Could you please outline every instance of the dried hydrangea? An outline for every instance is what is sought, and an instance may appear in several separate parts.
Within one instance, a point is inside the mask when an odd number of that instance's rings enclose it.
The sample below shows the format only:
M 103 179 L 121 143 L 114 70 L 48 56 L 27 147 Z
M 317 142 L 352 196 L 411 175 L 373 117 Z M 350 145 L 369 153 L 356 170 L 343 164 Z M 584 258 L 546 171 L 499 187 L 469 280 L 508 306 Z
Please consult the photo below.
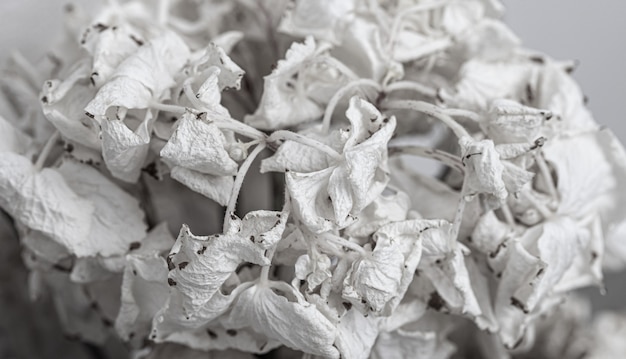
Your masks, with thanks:
M 0 207 L 12 217 L 19 234 L 33 294 L 48 293 L 54 300 L 66 333 L 97 345 L 123 340 L 136 358 L 211 357 L 249 358 L 270 352 L 324 358 L 449 358 L 455 355 L 505 358 L 515 356 L 572 357 L 586 351 L 596 358 L 623 352 L 624 316 L 600 316 L 593 334 L 581 328 L 585 304 L 567 297 L 576 288 L 602 285 L 603 271 L 626 268 L 626 247 L 621 239 L 624 227 L 626 152 L 612 133 L 595 122 L 584 104 L 582 93 L 569 74 L 571 65 L 527 49 L 502 21 L 503 7 L 497 0 L 433 1 L 285 0 L 129 1 L 107 1 L 93 18 L 73 7 L 67 7 L 65 36 L 37 67 L 15 57 L 8 65 L 12 77 L 2 85 L 11 116 L 0 119 Z M 438 162 L 434 177 L 410 161 L 415 155 Z M 187 221 L 207 224 L 195 229 Z

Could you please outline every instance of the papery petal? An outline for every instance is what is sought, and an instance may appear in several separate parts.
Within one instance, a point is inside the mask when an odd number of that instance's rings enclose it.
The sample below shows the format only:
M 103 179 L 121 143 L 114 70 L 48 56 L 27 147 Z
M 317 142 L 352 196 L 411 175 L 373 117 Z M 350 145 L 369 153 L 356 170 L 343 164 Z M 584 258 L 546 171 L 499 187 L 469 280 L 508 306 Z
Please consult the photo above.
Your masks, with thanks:
M 481 126 L 491 139 L 496 143 L 508 143 L 531 142 L 538 138 L 543 124 L 552 117 L 552 113 L 549 111 L 537 109 L 523 105 L 515 101 L 503 99 L 493 100 L 490 106 L 489 114 L 485 121 L 481 122 Z
M 168 283 L 172 288 L 168 305 L 156 316 L 155 325 L 157 339 L 161 340 L 171 333 L 184 328 L 198 328 L 216 318 L 227 310 L 234 296 L 224 295 L 221 291 L 221 287 L 241 263 L 248 262 L 269 266 L 269 260 L 266 256 L 267 250 L 273 247 L 281 238 L 287 218 L 285 213 L 265 211 L 257 211 L 247 214 L 242 221 L 235 219 L 236 225 L 224 234 L 207 237 L 194 236 L 184 225 L 168 259 L 169 274 Z
M 332 220 L 334 216 L 332 204 L 328 199 L 328 194 L 327 190 L 329 177 L 334 169 L 334 167 L 330 167 L 320 171 L 309 173 L 299 173 L 291 171 L 285 174 L 286 183 L 292 202 L 294 212 L 303 223 L 310 229 L 318 233 L 325 232 L 333 228 Z
M 279 290 L 284 291 L 282 295 L 275 294 L 271 287 L 258 284 L 251 287 L 239 295 L 234 304 L 231 312 L 224 324 L 228 327 L 236 329 L 248 327 L 271 338 L 279 341 L 288 347 L 316 355 L 320 355 L 331 358 L 339 358 L 339 352 L 333 344 L 335 340 L 337 329 L 325 316 L 318 311 L 314 305 L 309 304 L 299 292 L 287 285 L 281 285 Z
M 218 176 L 206 174 L 183 167 L 176 166 L 171 169 L 170 174 L 172 178 L 188 187 L 188 188 L 205 196 L 215 201 L 221 205 L 226 206 L 230 197 L 234 183 L 234 179 L 233 176 Z
M 132 243 L 141 241 L 146 236 L 146 226 L 144 222 L 144 212 L 140 209 L 138 200 L 122 190 L 91 166 L 80 164 L 72 160 L 65 160 L 58 170 L 64 178 L 67 184 L 80 196 L 93 204 L 95 211 L 91 218 L 90 234 L 82 241 L 89 243 L 91 248 L 88 253 L 76 252 L 76 255 L 93 255 L 98 254 L 105 256 L 126 253 Z
M 206 122 L 202 119 L 197 119 L 192 113 L 186 113 L 180 121 L 176 130 L 165 146 L 161 151 L 161 155 L 170 165 L 183 167 L 203 173 L 217 176 L 236 175 L 238 166 L 237 163 L 231 159 L 225 148 L 226 139 L 221 131 L 216 125 Z
M 142 255 L 132 254 L 127 256 L 127 266 L 124 271 L 122 287 L 121 306 L 115 324 L 116 331 L 123 340 L 131 340 L 135 338 L 140 342 L 150 333 L 152 319 L 165 304 L 169 291 L 167 283 L 167 264 L 165 259 L 154 253 L 150 255 Z
M 149 128 L 151 114 L 148 113 L 146 118 L 135 131 L 130 130 L 123 121 L 106 119 L 102 121 L 102 154 L 107 167 L 115 177 L 125 181 L 133 183 L 138 180 L 148 152 L 151 135 Z
M 467 188 L 466 194 L 478 194 L 483 193 L 493 196 L 500 201 L 504 201 L 508 195 L 503 179 L 502 179 L 504 168 L 499 155 L 495 149 L 493 141 L 489 140 L 476 141 L 469 138 L 465 137 L 458 140 L 462 153 L 463 162 L 467 171 L 465 181 Z
M 85 107 L 85 111 L 93 115 L 101 117 L 105 115 L 108 108 L 114 106 L 124 107 L 128 109 L 144 109 L 149 107 L 151 101 L 160 99 L 165 95 L 167 90 L 175 84 L 173 76 L 180 71 L 190 55 L 188 47 L 179 36 L 172 32 L 166 32 L 161 36 L 153 39 L 140 48 L 122 62 L 111 76 L 111 80 L 106 83 L 101 87 L 93 100 Z
M 93 248 L 94 243 L 90 241 L 91 219 L 96 207 L 92 202 L 81 197 L 73 191 L 60 173 L 54 169 L 46 168 L 38 172 L 29 160 L 24 157 L 6 151 L 0 158 L 0 206 L 19 222 L 51 238 L 78 256 L 92 255 L 98 252 L 98 248 Z
M 342 30 L 354 15 L 355 5 L 353 0 L 330 0 L 318 1 L 304 0 L 294 2 L 291 8 L 284 13 L 283 17 L 278 29 L 280 31 L 295 36 L 305 37 L 311 35 L 320 40 L 325 40 L 334 43 L 339 42 Z
M 342 358 L 357 359 L 366 359 L 370 357 L 371 350 L 379 334 L 378 326 L 380 319 L 373 316 L 364 316 L 359 310 L 349 310 L 341 319 L 337 326 L 337 338 L 335 344 L 339 350 Z

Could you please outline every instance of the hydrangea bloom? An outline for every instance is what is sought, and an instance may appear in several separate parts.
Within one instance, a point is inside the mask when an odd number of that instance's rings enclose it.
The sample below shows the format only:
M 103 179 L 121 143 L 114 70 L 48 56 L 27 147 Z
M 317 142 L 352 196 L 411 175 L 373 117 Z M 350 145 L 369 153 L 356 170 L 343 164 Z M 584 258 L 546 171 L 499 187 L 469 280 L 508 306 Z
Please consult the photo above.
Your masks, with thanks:
M 49 63 L 31 65 L 19 59 L 8 64 L 15 86 L 3 88 L 12 117 L 0 117 L 0 207 L 11 217 L 17 229 L 33 295 L 47 292 L 53 299 L 66 333 L 97 346 L 123 342 L 135 358 L 206 357 L 252 358 L 254 354 L 353 359 L 541 356 L 546 358 L 575 357 L 584 351 L 597 358 L 623 354 L 623 343 L 599 331 L 624 333 L 624 316 L 601 315 L 595 322 L 596 334 L 581 327 L 586 312 L 584 300 L 567 298 L 569 293 L 584 286 L 602 286 L 603 270 L 626 268 L 625 216 L 626 151 L 610 131 L 600 127 L 585 107 L 582 93 L 569 74 L 570 64 L 532 53 L 500 20 L 504 9 L 498 0 L 433 1 L 287 0 L 129 1 L 108 1 L 94 18 L 68 7 L 66 36 L 48 56 Z M 437 176 L 411 163 L 411 155 L 437 161 Z

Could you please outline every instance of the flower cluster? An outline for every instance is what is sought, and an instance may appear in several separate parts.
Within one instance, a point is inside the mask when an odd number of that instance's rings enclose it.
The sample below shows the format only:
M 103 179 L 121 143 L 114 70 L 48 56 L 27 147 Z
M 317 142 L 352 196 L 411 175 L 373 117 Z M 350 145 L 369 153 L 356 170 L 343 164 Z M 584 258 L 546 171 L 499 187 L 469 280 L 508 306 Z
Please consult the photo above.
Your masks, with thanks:
M 592 119 L 580 90 L 569 74 L 574 66 L 523 48 L 518 38 L 499 20 L 504 10 L 498 0 L 360 0 L 110 1 L 92 18 L 76 7 L 66 8 L 66 35 L 36 67 L 17 55 L 9 63 L 2 89 L 13 117 L 0 119 L 0 207 L 12 217 L 19 234 L 33 295 L 51 295 L 67 333 L 100 345 L 112 336 L 126 342 L 138 358 L 195 357 L 198 351 L 210 351 L 220 357 L 247 358 L 283 347 L 319 358 L 444 358 L 471 352 L 494 358 L 535 352 L 553 358 L 587 349 L 604 353 L 620 343 L 572 342 L 557 336 L 549 318 L 577 324 L 576 303 L 563 304 L 571 290 L 592 285 L 602 287 L 603 270 L 626 267 L 625 222 L 620 210 L 626 207 L 626 153 L 612 133 Z M 168 208 L 185 187 L 194 193 L 185 197 L 186 215 L 204 218 L 217 233 L 201 237 L 193 225 L 183 224 Z M 258 201 L 248 213 L 237 207 L 238 200 Z M 599 327 L 618 326 L 618 319 L 600 319 Z

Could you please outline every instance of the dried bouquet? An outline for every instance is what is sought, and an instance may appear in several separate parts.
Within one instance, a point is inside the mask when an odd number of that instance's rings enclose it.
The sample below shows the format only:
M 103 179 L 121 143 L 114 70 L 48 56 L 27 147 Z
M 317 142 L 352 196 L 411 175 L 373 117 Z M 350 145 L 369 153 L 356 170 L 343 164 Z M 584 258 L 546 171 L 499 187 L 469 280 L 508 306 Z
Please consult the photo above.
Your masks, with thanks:
M 500 20 L 504 7 L 496 0 L 202 0 L 108 1 L 92 17 L 75 5 L 65 8 L 65 34 L 38 63 L 14 54 L 3 72 L 4 118 L 0 118 L 0 205 L 17 231 L 32 297 L 51 297 L 66 335 L 97 348 L 124 341 L 132 358 L 376 358 L 581 358 L 619 357 L 623 354 L 626 317 L 617 313 L 600 316 L 591 328 L 588 302 L 570 293 L 586 285 L 602 289 L 603 271 L 625 267 L 626 152 L 613 134 L 593 121 L 581 91 L 570 75 L 574 65 L 522 47 L 516 35 Z

